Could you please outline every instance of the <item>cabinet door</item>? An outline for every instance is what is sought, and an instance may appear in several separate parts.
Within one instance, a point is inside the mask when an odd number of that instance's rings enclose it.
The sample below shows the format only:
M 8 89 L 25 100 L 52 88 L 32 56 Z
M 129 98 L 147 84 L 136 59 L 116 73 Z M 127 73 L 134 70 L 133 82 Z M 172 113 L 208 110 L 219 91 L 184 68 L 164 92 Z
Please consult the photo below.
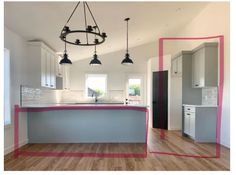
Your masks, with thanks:
M 47 61 L 47 53 L 45 49 L 41 48 L 41 86 L 43 87 L 47 87 L 46 84 L 47 78 L 46 80 L 47 71 L 46 73 Z
M 58 56 L 56 58 L 56 64 L 55 62 L 56 66 L 56 76 L 61 77 L 62 77 L 62 73 L 61 66 L 59 63 L 61 59 L 61 58 L 62 57 Z
M 190 126 L 189 129 L 190 127 L 189 134 L 192 138 L 195 138 L 195 113 L 190 113 L 190 116 L 189 123 Z
M 177 74 L 180 75 L 182 74 L 182 57 L 178 57 L 177 60 Z
M 177 73 L 178 69 L 177 71 L 177 59 L 176 58 L 172 60 L 172 66 L 171 64 L 172 68 L 172 74 L 173 76 L 177 75 L 178 71 Z
M 203 48 L 201 49 L 200 49 L 193 54 L 192 63 L 192 86 L 195 88 L 204 87 L 205 78 L 204 74 L 205 76 L 205 66 L 204 62 L 205 58 L 205 49 Z
M 50 55 L 50 88 L 55 88 L 56 86 L 56 81 L 55 66 L 56 58 L 54 54 L 52 52 Z
M 185 113 L 184 116 L 184 133 L 188 135 L 190 134 L 190 113 Z
M 50 83 L 51 79 L 51 66 L 50 68 L 51 64 L 51 56 L 50 52 L 47 51 L 46 64 L 46 87 L 50 87 L 51 81 Z

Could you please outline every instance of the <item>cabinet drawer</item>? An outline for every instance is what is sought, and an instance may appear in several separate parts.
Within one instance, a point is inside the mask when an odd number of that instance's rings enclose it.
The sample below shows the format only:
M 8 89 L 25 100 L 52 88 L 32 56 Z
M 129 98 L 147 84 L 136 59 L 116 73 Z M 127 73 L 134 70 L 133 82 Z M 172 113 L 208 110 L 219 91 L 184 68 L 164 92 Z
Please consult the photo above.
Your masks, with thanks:
M 191 106 L 185 106 L 184 109 L 185 112 L 190 112 L 195 113 L 195 107 Z

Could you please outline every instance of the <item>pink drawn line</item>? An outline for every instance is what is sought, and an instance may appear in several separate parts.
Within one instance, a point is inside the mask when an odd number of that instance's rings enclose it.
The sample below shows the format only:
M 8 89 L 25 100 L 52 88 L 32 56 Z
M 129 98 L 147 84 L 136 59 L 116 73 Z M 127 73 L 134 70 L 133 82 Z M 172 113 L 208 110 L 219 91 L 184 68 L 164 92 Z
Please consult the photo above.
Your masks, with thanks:
M 70 152 L 39 152 L 23 151 L 19 151 L 20 155 L 29 156 L 46 157 L 91 157 L 108 158 L 146 158 L 146 154 L 132 153 L 88 153 Z
M 18 133 L 19 129 L 19 106 L 17 105 L 15 105 L 14 110 L 14 114 L 15 112 L 14 117 L 14 157 L 17 158 L 19 154 L 19 131 Z
M 216 35 L 218 36 L 200 37 L 173 37 L 159 38 L 159 61 L 158 59 L 159 65 L 159 71 L 163 71 L 163 62 L 164 44 L 164 40 L 198 40 L 213 39 L 217 38 L 219 39 L 220 57 L 220 65 L 219 71 L 220 69 L 219 78 L 218 98 L 218 101 L 217 117 L 216 132 L 216 154 L 215 158 L 220 158 L 220 136 L 221 128 L 222 108 L 223 95 L 224 79 L 224 36 L 222 35 Z M 191 155 L 183 155 L 174 153 L 160 152 L 152 152 L 150 153 L 163 154 L 176 156 L 180 156 L 191 157 Z M 160 136 L 161 140 L 165 138 L 165 134 L 163 129 L 161 129 Z M 192 157 L 209 158 L 213 158 L 215 157 L 207 156 L 198 156 L 192 155 Z M 164 123 L 164 117 L 162 114 L 161 117 L 160 122 Z M 161 82 L 158 83 L 162 86 L 163 84 L 163 79 L 160 78 Z M 160 101 L 163 101 L 163 99 L 160 99 Z M 163 98 L 162 94 L 160 97 Z
M 53 106 L 37 108 L 32 108 L 22 107 L 22 108 L 17 105 L 15 105 L 15 111 L 14 118 L 16 122 L 15 121 L 14 130 L 14 143 L 15 147 L 14 154 L 14 158 L 18 158 L 18 156 L 22 155 L 26 156 L 57 157 L 92 157 L 113 158 L 146 158 L 147 156 L 148 126 L 149 117 L 149 113 L 148 108 L 144 107 L 130 106 L 99 106 L 95 105 L 91 106 L 87 105 L 88 106 L 82 105 L 84 106 Z M 20 151 L 19 148 L 19 121 L 18 123 L 19 117 L 19 112 L 41 112 L 59 110 L 79 110 L 108 110 L 106 109 L 112 110 L 134 110 L 144 112 L 146 113 L 146 136 L 145 140 L 144 153 L 89 153 L 69 152 L 44 152 L 24 151 Z
M 218 158 L 215 156 L 208 156 L 194 155 L 180 154 L 175 153 L 161 152 L 152 151 L 149 153 L 155 154 L 170 155 L 180 157 L 184 157 L 199 158 Z

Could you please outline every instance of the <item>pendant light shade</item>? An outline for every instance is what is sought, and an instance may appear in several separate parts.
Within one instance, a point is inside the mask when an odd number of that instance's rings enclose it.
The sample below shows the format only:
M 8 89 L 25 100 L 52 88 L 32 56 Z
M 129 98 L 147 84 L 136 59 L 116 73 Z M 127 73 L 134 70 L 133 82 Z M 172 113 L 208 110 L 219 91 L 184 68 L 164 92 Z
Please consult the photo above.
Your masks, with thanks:
M 122 61 L 121 64 L 126 65 L 132 65 L 133 63 L 132 59 L 130 59 L 130 56 L 128 52 L 128 22 L 130 19 L 131 18 L 126 18 L 125 20 L 127 23 L 127 45 L 125 57 Z
M 67 53 L 64 53 L 63 57 L 64 58 L 60 60 L 60 64 L 72 64 L 71 60 L 68 59 L 68 57 Z
M 97 54 L 95 53 L 92 60 L 90 62 L 91 67 L 92 66 L 96 66 L 101 65 L 101 62 L 98 58 Z
M 66 48 L 66 41 L 65 44 L 65 48 L 64 52 L 63 59 L 61 59 L 59 64 L 63 65 L 67 65 L 65 64 L 70 65 L 72 64 L 72 63 L 70 59 L 69 60 Z
M 126 53 L 125 57 L 122 62 L 121 64 L 126 65 L 132 65 L 133 63 L 132 59 L 130 59 L 130 57 L 128 53 Z

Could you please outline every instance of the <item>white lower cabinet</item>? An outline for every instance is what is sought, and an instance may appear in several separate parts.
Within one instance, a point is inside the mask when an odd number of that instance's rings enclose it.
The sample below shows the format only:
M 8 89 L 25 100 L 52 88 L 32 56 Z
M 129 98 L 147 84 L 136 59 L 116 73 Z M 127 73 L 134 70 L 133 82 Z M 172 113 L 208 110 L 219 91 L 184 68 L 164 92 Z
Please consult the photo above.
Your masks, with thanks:
M 185 112 L 184 117 L 184 133 L 188 135 L 190 134 L 190 114 Z
M 188 135 L 194 139 L 195 137 L 195 112 L 191 112 L 185 111 L 184 116 L 184 133 Z
M 189 135 L 193 138 L 195 138 L 195 113 L 190 113 L 189 126 Z

